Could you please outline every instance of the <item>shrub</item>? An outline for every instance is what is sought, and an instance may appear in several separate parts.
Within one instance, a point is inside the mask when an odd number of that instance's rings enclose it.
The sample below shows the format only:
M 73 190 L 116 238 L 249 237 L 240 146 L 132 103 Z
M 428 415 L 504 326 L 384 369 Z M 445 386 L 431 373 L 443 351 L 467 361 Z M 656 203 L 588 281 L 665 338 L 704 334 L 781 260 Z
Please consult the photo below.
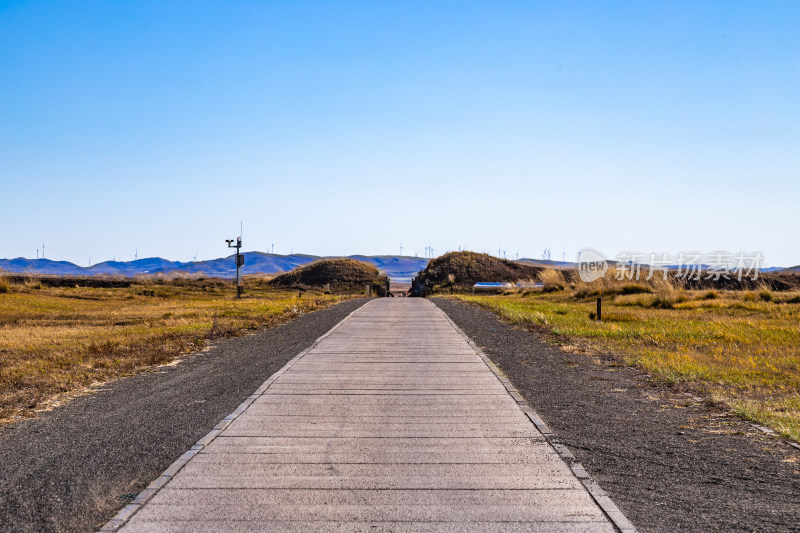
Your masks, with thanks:
M 758 293 L 758 297 L 763 301 L 767 302 L 771 302 L 775 300 L 773 295 L 771 291 L 764 289 L 766 290 L 762 290 Z
M 603 321 L 610 322 L 637 322 L 641 320 L 633 314 L 623 313 L 608 312 L 603 314 Z
M 554 269 L 547 269 L 539 273 L 538 279 L 543 285 L 543 292 L 552 292 L 564 290 L 565 284 L 564 286 L 565 281 L 562 272 Z
M 558 285 L 545 285 L 542 290 L 543 292 L 548 293 L 552 292 L 563 291 L 564 290 L 564 286 L 560 284 L 556 284 Z
M 592 289 L 585 287 L 575 291 L 574 296 L 579 299 L 582 299 L 599 296 L 603 293 L 598 289 Z
M 625 295 L 647 293 L 651 293 L 653 292 L 652 288 L 643 285 L 635 284 L 628 284 L 621 287 L 620 294 Z
M 700 296 L 700 299 L 704 300 L 708 300 L 715 299 L 719 298 L 719 294 L 717 291 L 711 290 L 706 292 Z
M 655 308 L 668 309 L 674 309 L 674 305 L 678 302 L 674 298 L 669 295 L 661 293 L 657 295 L 652 302 L 651 306 Z

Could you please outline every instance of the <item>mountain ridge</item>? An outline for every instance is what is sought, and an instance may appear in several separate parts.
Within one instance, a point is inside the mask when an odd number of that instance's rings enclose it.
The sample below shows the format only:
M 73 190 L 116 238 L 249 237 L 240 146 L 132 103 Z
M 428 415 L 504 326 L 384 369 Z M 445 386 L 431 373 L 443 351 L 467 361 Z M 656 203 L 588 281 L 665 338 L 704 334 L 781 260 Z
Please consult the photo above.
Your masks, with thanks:
M 131 261 L 106 261 L 87 267 L 82 267 L 71 262 L 46 259 L 29 259 L 21 257 L 10 259 L 0 259 L 0 271 L 19 274 L 29 273 L 46 275 L 83 276 L 108 275 L 130 277 L 143 274 L 169 274 L 173 273 L 202 274 L 209 277 L 231 278 L 235 276 L 235 268 L 232 254 L 224 257 L 201 261 L 174 261 L 158 257 L 144 258 Z M 285 255 L 251 251 L 242 253 L 245 257 L 244 275 L 261 274 L 275 274 L 288 271 L 316 260 L 336 258 L 348 258 L 368 262 L 387 274 L 394 282 L 407 282 L 426 267 L 428 260 L 421 257 L 392 255 L 368 255 L 356 254 L 348 256 L 319 256 L 307 254 L 293 254 Z M 577 268 L 577 263 L 566 261 L 540 260 L 522 257 L 519 262 L 547 268 Z M 800 272 L 800 266 L 786 268 L 780 267 L 763 268 L 762 272 Z
M 144 258 L 131 261 L 106 261 L 85 267 L 66 261 L 59 261 L 48 259 L 29 259 L 20 257 L 12 259 L 0 259 L 0 270 L 12 273 L 22 274 L 27 273 L 49 275 L 80 276 L 109 275 L 131 277 L 143 274 L 167 274 L 176 273 L 201 274 L 211 277 L 231 278 L 235 276 L 234 260 L 232 255 L 204 261 L 173 261 L 158 257 Z M 257 274 L 272 274 L 288 271 L 316 260 L 345 257 L 370 263 L 387 274 L 394 281 L 408 281 L 427 265 L 427 259 L 417 257 L 384 255 L 318 256 L 303 254 L 280 255 L 254 251 L 241 253 L 245 256 L 245 264 L 242 270 L 242 275 Z

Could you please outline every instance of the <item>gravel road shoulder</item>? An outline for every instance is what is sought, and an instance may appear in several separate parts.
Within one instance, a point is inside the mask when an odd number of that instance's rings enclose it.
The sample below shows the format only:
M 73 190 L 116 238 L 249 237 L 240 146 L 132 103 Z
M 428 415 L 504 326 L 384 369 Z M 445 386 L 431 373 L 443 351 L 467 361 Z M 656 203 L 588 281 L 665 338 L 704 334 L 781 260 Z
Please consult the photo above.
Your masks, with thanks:
M 650 382 L 642 372 L 583 354 L 566 353 L 542 341 L 536 333 L 505 324 L 489 311 L 464 303 L 441 299 L 432 299 L 503 371 L 521 393 L 641 532 L 706 531 L 800 531 L 800 453 L 779 439 L 768 437 L 738 418 L 688 396 Z
M 300 317 L 292 322 L 251 335 L 219 341 L 205 353 L 185 357 L 179 364 L 159 367 L 150 372 L 109 383 L 92 394 L 80 397 L 37 418 L 0 427 L 0 531 L 86 531 L 100 527 L 184 452 L 192 446 L 284 364 L 367 300 L 350 301 Z

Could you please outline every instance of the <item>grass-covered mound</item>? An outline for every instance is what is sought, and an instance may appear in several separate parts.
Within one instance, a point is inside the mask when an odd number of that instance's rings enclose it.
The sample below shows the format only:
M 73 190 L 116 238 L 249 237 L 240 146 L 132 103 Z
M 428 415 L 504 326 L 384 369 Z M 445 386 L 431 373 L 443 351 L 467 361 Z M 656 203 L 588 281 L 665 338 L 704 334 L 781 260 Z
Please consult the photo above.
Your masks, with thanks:
M 296 268 L 273 279 L 271 283 L 277 286 L 310 289 L 328 289 L 335 292 L 348 291 L 363 291 L 368 283 L 379 293 L 387 287 L 388 278 L 380 273 L 378 269 L 371 264 L 351 259 L 326 259 L 318 261 Z
M 532 280 L 537 278 L 543 268 L 518 262 L 502 259 L 485 254 L 465 251 L 466 252 L 451 252 L 430 261 L 425 270 L 421 272 L 419 279 L 427 288 L 435 290 L 444 288 L 461 289 L 466 289 L 478 282 L 516 282 L 522 280 Z

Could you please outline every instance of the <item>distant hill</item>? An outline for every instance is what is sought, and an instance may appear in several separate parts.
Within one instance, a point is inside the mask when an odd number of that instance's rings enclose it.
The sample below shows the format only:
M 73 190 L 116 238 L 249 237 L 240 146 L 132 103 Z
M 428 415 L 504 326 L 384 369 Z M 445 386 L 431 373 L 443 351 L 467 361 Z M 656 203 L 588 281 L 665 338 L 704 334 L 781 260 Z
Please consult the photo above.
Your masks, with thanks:
M 278 286 L 300 288 L 321 288 L 326 287 L 335 291 L 364 290 L 365 283 L 375 289 L 377 294 L 385 295 L 385 290 L 388 280 L 386 275 L 381 273 L 373 264 L 363 261 L 350 258 L 333 258 L 316 261 L 291 271 L 283 273 L 272 279 L 271 283 Z
M 430 289 L 437 287 L 446 288 L 457 288 L 461 289 L 470 288 L 477 282 L 511 282 L 524 281 L 536 279 L 543 269 L 541 266 L 536 266 L 519 261 L 503 259 L 481 253 L 464 251 L 462 252 L 450 252 L 431 260 L 418 278 Z
M 230 278 L 236 276 L 233 255 L 206 261 L 186 262 L 172 261 L 161 258 L 148 258 L 125 262 L 119 261 L 107 261 L 87 267 L 82 267 L 66 261 L 55 261 L 48 259 L 0 259 L 0 270 L 15 273 L 31 273 L 53 275 L 78 276 L 107 275 L 131 277 L 141 274 L 168 274 L 178 272 L 193 274 L 203 274 L 210 277 Z M 291 270 L 323 257 L 303 254 L 281 255 L 252 251 L 243 253 L 246 259 L 242 274 L 272 274 Z M 373 264 L 396 282 L 408 282 L 416 273 L 425 268 L 427 260 L 422 258 L 403 256 L 371 256 L 355 255 L 350 258 Z
M 519 262 L 529 264 L 536 266 L 548 268 L 577 268 L 577 263 L 568 261 L 562 261 L 542 259 L 523 258 L 516 260 Z

